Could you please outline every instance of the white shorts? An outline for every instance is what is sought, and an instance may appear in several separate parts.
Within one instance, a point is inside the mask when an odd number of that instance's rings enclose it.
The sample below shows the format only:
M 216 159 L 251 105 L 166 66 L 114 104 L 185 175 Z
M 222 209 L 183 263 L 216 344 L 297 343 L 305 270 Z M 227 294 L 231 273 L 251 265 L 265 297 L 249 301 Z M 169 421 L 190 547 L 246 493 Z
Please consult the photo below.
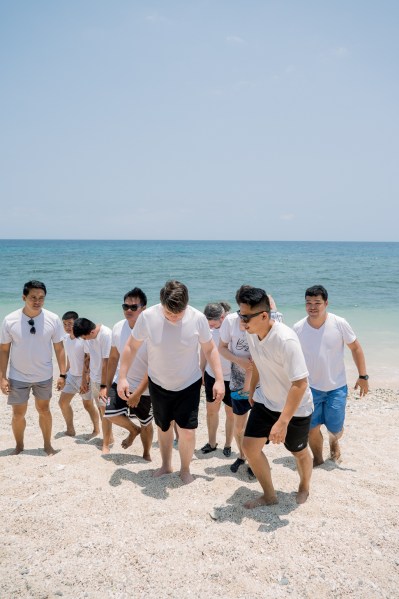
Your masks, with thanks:
M 70 373 L 67 373 L 67 376 L 65 384 L 62 390 L 63 393 L 71 394 L 75 394 L 79 393 L 83 400 L 90 400 L 91 396 L 90 392 L 83 394 L 80 393 L 80 389 L 82 381 L 82 377 L 80 376 L 71 375 Z
M 99 407 L 106 407 L 106 400 L 100 399 L 99 396 L 101 388 L 100 383 L 98 383 L 90 379 L 90 388 L 89 392 L 90 398 L 94 400 L 98 408 Z

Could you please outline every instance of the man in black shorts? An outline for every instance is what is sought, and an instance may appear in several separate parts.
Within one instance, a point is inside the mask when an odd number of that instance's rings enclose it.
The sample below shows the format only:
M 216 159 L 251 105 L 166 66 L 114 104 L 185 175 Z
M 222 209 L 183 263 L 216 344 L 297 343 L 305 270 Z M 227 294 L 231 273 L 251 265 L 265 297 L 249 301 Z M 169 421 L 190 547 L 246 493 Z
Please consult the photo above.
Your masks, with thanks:
M 122 306 L 125 318 L 113 326 L 111 349 L 107 370 L 107 399 L 105 411 L 105 415 L 112 423 L 122 427 L 128 431 L 128 435 L 122 442 L 122 447 L 126 449 L 131 446 L 136 436 L 140 434 L 143 447 L 143 458 L 148 461 L 152 461 L 150 453 L 153 437 L 153 418 L 148 386 L 148 377 L 147 373 L 148 365 L 146 344 L 142 345 L 134 362 L 129 369 L 127 376 L 130 394 L 124 399 L 119 397 L 117 391 L 117 385 L 119 370 L 119 360 L 126 343 L 131 336 L 132 331 L 139 316 L 146 309 L 147 297 L 140 288 L 136 287 L 125 294 Z M 141 429 L 131 421 L 135 417 L 140 421 Z
M 245 327 L 253 365 L 249 396 L 252 407 L 245 432 L 243 446 L 245 454 L 263 490 L 263 495 L 256 499 L 245 504 L 246 509 L 278 503 L 272 481 L 269 463 L 262 450 L 266 442 L 283 443 L 295 458 L 300 479 L 296 500 L 299 504 L 304 503 L 308 496 L 313 464 L 312 459 L 307 443 L 313 404 L 312 397 L 308 383 L 308 373 L 302 350 L 296 333 L 283 323 L 270 320 L 270 304 L 266 292 L 262 289 L 246 286 L 240 290 L 238 300 L 240 310 L 239 315 Z
M 142 344 L 147 342 L 149 386 L 155 421 L 158 427 L 158 438 L 162 460 L 162 467 L 155 471 L 154 476 L 161 476 L 172 472 L 172 453 L 174 432 L 173 421 L 176 423 L 179 435 L 178 446 L 181 464 L 180 477 L 184 484 L 192 482 L 194 478 L 189 470 L 195 446 L 195 430 L 198 425 L 198 412 L 202 379 L 199 356 L 199 344 L 202 349 L 215 374 L 214 395 L 217 401 L 222 401 L 224 394 L 224 383 L 218 350 L 213 341 L 207 320 L 202 313 L 188 305 L 188 291 L 185 285 L 177 281 L 168 281 L 160 292 L 161 303 L 151 307 L 141 314 L 124 349 L 121 359 L 118 393 L 122 399 L 129 396 L 129 387 L 126 375 Z

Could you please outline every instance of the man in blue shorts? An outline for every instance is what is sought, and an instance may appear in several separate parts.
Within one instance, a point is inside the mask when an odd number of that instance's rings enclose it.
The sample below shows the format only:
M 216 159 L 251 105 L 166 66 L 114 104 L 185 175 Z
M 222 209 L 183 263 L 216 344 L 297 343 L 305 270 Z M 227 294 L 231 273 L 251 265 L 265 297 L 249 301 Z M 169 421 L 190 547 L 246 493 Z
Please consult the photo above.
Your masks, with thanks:
M 363 350 L 353 330 L 345 319 L 327 312 L 328 300 L 327 290 L 322 285 L 316 285 L 307 289 L 305 293 L 306 309 L 308 316 L 297 322 L 293 327 L 299 338 L 305 357 L 309 373 L 309 379 L 313 397 L 315 409 L 312 417 L 309 438 L 309 442 L 314 458 L 314 467 L 323 463 L 323 438 L 320 425 L 324 424 L 328 430 L 331 456 L 332 460 L 339 462 L 341 455 L 339 441 L 343 433 L 347 392 L 347 387 L 344 360 L 344 352 L 345 344 L 349 347 L 359 375 L 355 387 L 360 390 L 361 397 L 367 394 L 369 390 L 368 378 Z

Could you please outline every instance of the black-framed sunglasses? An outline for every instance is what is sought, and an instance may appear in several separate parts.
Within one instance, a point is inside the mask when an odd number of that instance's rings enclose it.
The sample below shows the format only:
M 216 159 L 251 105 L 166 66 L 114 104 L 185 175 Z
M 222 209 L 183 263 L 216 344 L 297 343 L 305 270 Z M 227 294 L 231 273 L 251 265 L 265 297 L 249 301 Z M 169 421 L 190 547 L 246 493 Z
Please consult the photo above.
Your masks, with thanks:
M 34 324 L 35 324 L 33 319 L 32 318 L 28 320 L 28 324 L 31 326 L 30 331 L 31 334 L 35 334 L 36 332 L 36 330 Z
M 237 313 L 242 322 L 247 323 L 253 318 L 265 312 L 265 310 L 264 310 L 251 314 L 242 315 L 240 312 L 240 310 L 238 310 Z
M 126 311 L 130 310 L 133 311 L 137 311 L 139 307 L 140 308 L 144 306 L 141 304 L 129 304 L 123 303 L 122 306 L 123 310 Z

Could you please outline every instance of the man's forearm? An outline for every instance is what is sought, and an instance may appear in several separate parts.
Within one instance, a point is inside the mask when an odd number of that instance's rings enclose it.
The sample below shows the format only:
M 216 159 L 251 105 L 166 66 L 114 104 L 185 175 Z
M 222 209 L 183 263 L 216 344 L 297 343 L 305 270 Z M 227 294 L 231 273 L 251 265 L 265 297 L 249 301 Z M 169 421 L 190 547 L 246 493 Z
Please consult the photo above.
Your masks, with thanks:
M 208 354 L 208 355 L 204 354 L 214 374 L 216 380 L 223 381 L 223 373 L 219 353 L 215 344 L 214 346 Z
M 307 387 L 307 379 L 301 379 L 301 380 L 293 382 L 287 396 L 287 399 L 279 419 L 287 423 L 291 420 L 298 408 L 301 402 Z
M 353 359 L 358 371 L 358 374 L 363 376 L 367 374 L 365 358 L 364 353 L 360 344 L 357 347 L 352 350 L 352 355 Z
M 8 365 L 10 350 L 9 346 L 7 349 L 1 349 L 0 352 L 0 377 L 2 378 L 6 378 Z

